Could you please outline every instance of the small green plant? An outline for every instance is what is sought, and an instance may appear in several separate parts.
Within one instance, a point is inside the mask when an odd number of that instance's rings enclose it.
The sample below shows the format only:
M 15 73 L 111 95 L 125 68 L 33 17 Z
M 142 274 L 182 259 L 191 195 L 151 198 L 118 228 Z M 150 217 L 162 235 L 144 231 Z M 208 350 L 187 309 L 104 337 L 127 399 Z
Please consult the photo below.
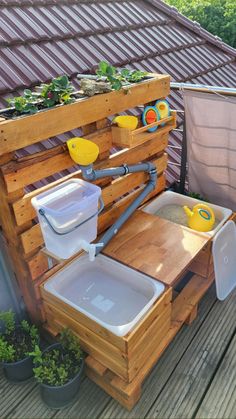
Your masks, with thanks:
M 126 68 L 119 70 L 105 61 L 101 61 L 98 66 L 96 73 L 99 77 L 105 77 L 107 81 L 111 84 L 111 87 L 115 90 L 120 90 L 124 85 L 141 81 L 148 73 L 140 70 L 130 70 Z
M 42 84 L 39 88 L 41 89 L 41 93 L 40 93 L 43 100 L 42 103 L 43 107 L 51 107 L 57 104 L 63 103 L 64 104 L 68 104 L 74 101 L 74 97 L 73 99 L 71 95 L 73 93 L 74 89 L 71 83 L 66 75 L 62 75 L 62 76 L 52 79 L 52 81 L 48 84 Z
M 33 114 L 37 112 L 38 110 L 38 96 L 30 90 L 29 89 L 25 89 L 23 95 L 17 97 L 11 98 L 7 100 L 11 107 L 15 108 L 16 113 L 19 114 Z
M 4 332 L 0 337 L 0 362 L 7 362 L 5 363 L 15 362 L 26 358 L 39 342 L 39 334 L 37 329 L 34 325 L 30 325 L 27 320 L 22 320 L 18 326 L 15 320 L 15 314 L 11 310 L 4 312 L 0 312 L 0 320 L 3 324 L 4 328 Z
M 188 195 L 189 197 L 203 201 L 208 202 L 209 202 L 206 198 L 202 196 L 198 193 L 193 192 L 189 192 Z
M 31 354 L 33 356 L 35 365 L 34 374 L 39 383 L 55 386 L 62 386 L 72 379 L 77 374 L 81 367 L 82 355 L 78 339 L 74 336 L 70 330 L 64 329 L 61 333 L 59 341 L 61 345 L 58 349 L 56 348 L 43 353 L 37 345 L 35 349 Z
M 74 88 L 66 75 L 63 75 L 56 78 L 52 79 L 49 84 L 42 83 L 41 85 L 36 87 L 36 91 L 32 91 L 29 89 L 25 89 L 23 95 L 17 97 L 11 98 L 7 100 L 9 104 L 14 110 L 14 115 L 34 114 L 39 110 L 43 108 L 47 108 L 59 104 L 66 104 L 70 103 L 74 101 L 72 94 L 74 92 Z

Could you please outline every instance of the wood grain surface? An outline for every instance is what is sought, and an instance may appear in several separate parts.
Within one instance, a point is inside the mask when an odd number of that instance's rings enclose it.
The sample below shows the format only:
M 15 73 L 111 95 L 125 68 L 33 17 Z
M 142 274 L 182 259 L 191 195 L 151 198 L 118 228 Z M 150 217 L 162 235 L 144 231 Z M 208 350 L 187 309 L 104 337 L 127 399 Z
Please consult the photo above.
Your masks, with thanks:
M 191 231 L 187 228 L 173 223 L 167 220 L 162 219 L 157 216 L 145 213 L 139 209 L 124 226 L 108 245 L 104 251 L 105 254 L 127 265 L 151 276 L 161 281 L 171 287 L 179 278 L 209 240 L 209 238 L 200 235 L 199 233 Z

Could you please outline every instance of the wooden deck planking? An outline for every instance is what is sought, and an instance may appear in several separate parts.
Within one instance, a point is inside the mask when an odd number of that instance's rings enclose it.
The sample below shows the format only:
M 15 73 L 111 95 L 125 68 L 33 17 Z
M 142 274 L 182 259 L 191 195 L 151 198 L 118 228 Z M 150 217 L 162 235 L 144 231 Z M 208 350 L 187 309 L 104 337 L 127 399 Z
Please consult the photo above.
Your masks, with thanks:
M 197 413 L 196 417 L 197 419 L 218 418 L 236 418 L 236 348 L 236 334 L 230 344 L 224 356 L 219 368 L 216 373 L 212 382 L 205 396 Z
M 14 407 L 18 405 L 21 400 L 28 397 L 32 390 L 37 386 L 36 383 L 31 381 L 25 384 L 20 385 L 11 383 L 7 381 L 1 369 L 0 370 L 0 418 L 2 419 L 8 417 L 10 413 L 14 408 Z
M 213 287 L 212 287 L 203 298 L 199 305 L 199 312 L 196 320 L 191 327 L 184 326 L 171 343 L 166 350 L 154 368 L 144 384 L 141 398 L 135 407 L 129 412 L 122 408 L 114 399 L 110 402 L 104 411 L 101 417 L 103 419 L 107 418 L 111 419 L 128 418 L 132 419 L 136 418 L 138 419 L 146 417 L 147 413 L 157 397 L 165 385 L 178 364 L 193 338 L 198 332 L 208 313 L 215 301 L 215 293 Z
M 235 401 L 236 375 L 234 369 L 236 361 L 236 354 L 235 345 L 236 341 L 235 328 L 235 320 L 236 311 L 235 300 L 236 292 L 225 302 L 216 301 L 214 287 L 212 287 L 200 303 L 198 317 L 191 326 L 184 326 L 163 355 L 144 384 L 142 397 L 132 411 L 128 412 L 108 396 L 97 386 L 86 378 L 83 380 L 78 398 L 74 405 L 64 410 L 56 412 L 45 407 L 40 398 L 38 387 L 32 382 L 21 386 L 9 384 L 4 378 L 0 378 L 0 392 L 1 396 L 0 413 L 0 419 L 12 418 L 23 419 L 62 419 L 131 418 L 135 419 L 148 418 L 220 418 L 228 419 L 236 418 L 236 405 Z
M 164 388 L 149 411 L 148 416 L 152 418 L 193 418 L 198 408 L 218 367 L 220 361 L 228 344 L 232 339 L 235 329 L 236 307 L 235 301 L 236 291 L 228 300 L 223 303 L 218 301 L 214 305 L 206 319 L 203 326 L 193 340 Z

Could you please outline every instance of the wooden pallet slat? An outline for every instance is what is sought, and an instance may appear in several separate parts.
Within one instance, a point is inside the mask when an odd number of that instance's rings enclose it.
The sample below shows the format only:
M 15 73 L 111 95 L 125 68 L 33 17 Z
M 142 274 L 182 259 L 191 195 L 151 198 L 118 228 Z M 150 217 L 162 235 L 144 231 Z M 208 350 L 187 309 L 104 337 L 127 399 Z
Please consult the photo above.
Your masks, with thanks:
M 168 144 L 168 137 L 165 135 L 156 142 L 156 140 L 152 140 L 145 144 L 145 149 L 141 146 L 131 150 L 123 150 L 110 156 L 109 158 L 101 163 L 97 163 L 93 166 L 97 169 L 120 166 L 124 163 L 129 164 L 134 164 L 140 161 L 145 160 L 150 158 L 154 155 L 163 152 L 166 148 Z M 35 211 L 31 204 L 31 199 L 38 194 L 46 191 L 52 187 L 56 186 L 63 182 L 63 181 L 68 180 L 74 177 L 80 177 L 82 172 L 78 171 L 73 174 L 71 174 L 63 178 L 37 190 L 25 195 L 22 199 L 20 199 L 13 203 L 13 209 L 16 219 L 17 224 L 21 225 L 28 221 L 33 219 L 36 215 Z
M 52 149 L 40 156 L 36 155 L 26 160 L 18 162 L 12 162 L 8 163 L 1 168 L 8 192 L 13 192 L 21 188 L 57 173 L 69 168 L 76 166 L 69 154 L 67 147 L 63 146 L 64 147 L 57 147 L 58 152 L 55 156 L 55 151 Z M 105 155 L 103 153 L 108 153 L 112 146 L 111 129 L 106 127 L 102 132 L 97 131 L 95 135 L 88 135 L 87 139 L 91 138 L 99 147 L 100 157 Z

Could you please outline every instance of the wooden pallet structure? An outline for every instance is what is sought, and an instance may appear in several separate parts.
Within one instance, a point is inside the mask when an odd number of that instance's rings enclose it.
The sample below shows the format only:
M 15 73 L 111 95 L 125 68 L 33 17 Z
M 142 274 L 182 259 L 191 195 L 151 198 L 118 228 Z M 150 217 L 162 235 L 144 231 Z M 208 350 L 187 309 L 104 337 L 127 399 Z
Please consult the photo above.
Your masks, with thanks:
M 35 211 L 31 204 L 31 199 L 36 195 L 71 178 L 80 178 L 81 174 L 78 166 L 74 172 L 42 187 L 27 193 L 27 186 L 46 178 L 50 180 L 50 176 L 67 169 L 74 167 L 74 163 L 71 159 L 66 146 L 59 146 L 18 159 L 15 151 L 77 128 L 81 128 L 83 137 L 92 140 L 99 146 L 100 154 L 94 168 L 102 168 L 122 165 L 124 163 L 131 164 L 147 160 L 153 161 L 157 165 L 159 182 L 155 190 L 148 198 L 161 192 L 165 187 L 165 180 L 164 173 L 167 163 L 167 157 L 164 151 L 168 144 L 168 132 L 176 126 L 176 115 L 173 114 L 167 126 L 159 128 L 155 136 L 146 136 L 145 143 L 129 148 L 123 148 L 112 156 L 110 151 L 113 146 L 112 128 L 108 117 L 138 106 L 147 104 L 159 98 L 168 96 L 170 89 L 169 76 L 161 75 L 154 75 L 152 79 L 133 85 L 127 92 L 127 89 L 77 100 L 73 103 L 65 106 L 60 106 L 31 115 L 10 120 L 0 119 L 0 222 L 6 240 L 14 271 L 20 286 L 26 306 L 33 320 L 39 322 L 45 319 L 39 287 L 50 275 L 63 266 L 67 262 L 54 261 L 54 267 L 49 267 L 47 255 L 42 250 L 44 243 L 40 228 L 37 222 Z M 125 176 L 117 180 L 107 179 L 96 182 L 103 188 L 102 193 L 105 205 L 105 209 L 99 218 L 99 233 L 108 228 L 140 191 L 147 178 L 145 174 Z
M 109 117 L 141 105 L 154 104 L 156 100 L 167 97 L 170 91 L 170 78 L 166 75 L 153 75 L 152 79 L 133 85 L 128 91 L 123 90 L 81 99 L 69 105 L 61 106 L 26 117 L 0 121 L 0 222 L 6 239 L 13 267 L 27 308 L 33 321 L 44 324 L 45 328 L 55 335 L 65 326 L 69 327 L 79 336 L 82 348 L 89 354 L 87 361 L 87 375 L 128 409 L 132 408 L 140 396 L 143 381 L 164 350 L 185 322 L 192 322 L 197 313 L 197 305 L 213 281 L 213 270 L 210 239 L 138 209 L 105 250 L 104 254 L 165 283 L 165 291 L 135 328 L 126 336 L 118 337 L 45 291 L 43 285 L 53 274 L 73 260 L 65 261 L 54 260 L 52 264 L 44 250 L 44 242 L 31 200 L 36 195 L 71 178 L 81 178 L 79 167 L 72 173 L 33 191 L 27 192 L 27 186 L 74 166 L 65 145 L 21 158 L 16 157 L 17 150 L 80 127 L 84 137 L 93 141 L 99 146 L 100 154 L 94 168 L 104 168 L 147 161 L 151 161 L 157 166 L 158 180 L 155 190 L 147 197 L 146 202 L 165 189 L 165 170 L 167 166 L 168 133 L 176 127 L 176 115 L 174 111 L 155 132 L 147 132 L 152 125 L 138 128 L 132 132 L 122 132 L 110 124 Z M 121 214 L 144 187 L 148 178 L 147 174 L 137 173 L 114 179 L 101 180 L 96 183 L 101 186 L 105 209 L 99 217 L 98 224 L 99 234 L 107 229 Z M 179 291 L 178 287 L 186 272 L 194 272 L 194 276 Z M 110 151 L 114 145 L 120 148 L 115 154 Z

